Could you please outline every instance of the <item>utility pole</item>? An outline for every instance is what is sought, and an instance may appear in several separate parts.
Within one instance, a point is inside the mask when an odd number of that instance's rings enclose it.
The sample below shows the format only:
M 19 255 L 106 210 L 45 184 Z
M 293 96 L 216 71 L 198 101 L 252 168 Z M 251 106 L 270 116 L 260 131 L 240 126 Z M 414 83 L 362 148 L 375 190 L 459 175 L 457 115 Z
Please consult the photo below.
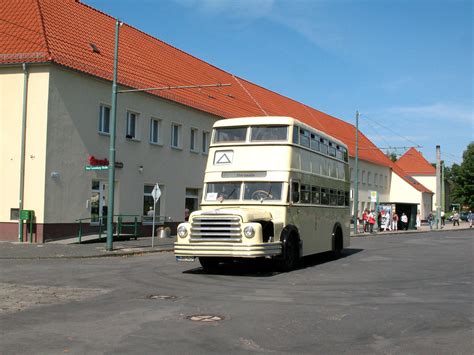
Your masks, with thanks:
M 445 199 L 445 165 L 444 161 L 441 161 L 441 211 L 445 211 L 446 204 Z
M 439 229 L 440 225 L 439 226 L 440 222 L 441 200 L 441 171 L 440 150 L 440 145 L 437 145 L 436 148 L 436 221 L 437 229 Z
M 359 113 L 360 112 L 356 111 L 356 130 L 355 155 L 354 176 L 354 195 L 353 199 L 354 203 L 354 234 L 358 233 L 357 221 L 358 223 L 358 196 L 359 192 L 358 185 L 358 131 Z
M 118 61 L 119 30 L 121 24 L 117 18 L 115 26 L 115 41 L 114 58 L 113 77 L 112 90 L 110 126 L 110 135 L 109 158 L 108 181 L 108 200 L 109 204 L 107 212 L 107 232 L 106 251 L 113 251 L 113 226 L 114 204 L 114 195 L 115 167 L 116 137 L 116 123 L 117 101 L 117 83 Z

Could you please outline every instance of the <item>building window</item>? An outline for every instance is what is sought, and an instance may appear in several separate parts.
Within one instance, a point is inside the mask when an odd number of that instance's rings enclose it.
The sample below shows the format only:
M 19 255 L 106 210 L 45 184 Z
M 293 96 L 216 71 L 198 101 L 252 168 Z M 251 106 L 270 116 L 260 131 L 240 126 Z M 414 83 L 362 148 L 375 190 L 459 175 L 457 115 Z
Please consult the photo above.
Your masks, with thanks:
M 186 188 L 185 203 L 185 219 L 190 216 L 188 215 L 199 208 L 199 201 L 198 197 L 199 193 L 199 189 L 190 188 Z
M 161 185 L 159 185 L 162 195 L 156 204 L 156 209 L 154 210 L 154 200 L 152 194 L 155 185 L 144 185 L 143 212 L 143 216 L 145 216 L 144 221 L 152 223 L 153 214 L 153 210 L 155 214 L 155 216 L 160 216 L 160 201 L 162 200 L 164 187 Z
M 139 139 L 138 134 L 138 114 L 133 112 L 127 111 L 126 124 L 126 138 L 131 139 Z
M 197 140 L 198 130 L 194 128 L 191 128 L 190 133 L 190 150 L 194 152 L 198 151 L 197 150 L 196 148 L 197 146 Z
M 149 137 L 150 143 L 155 144 L 160 144 L 160 138 L 161 124 L 161 120 L 152 118 L 150 120 L 150 135 Z
M 181 147 L 181 125 L 173 123 L 171 127 L 171 147 L 174 148 L 180 149 Z
M 209 132 L 203 132 L 202 135 L 202 152 L 203 154 L 207 154 L 209 149 L 209 136 L 210 136 Z
M 372 184 L 371 177 L 371 173 L 370 170 L 367 174 L 367 184 L 371 185 Z
M 376 172 L 374 175 L 374 185 L 377 186 L 378 184 L 378 175 Z
M 99 122 L 99 133 L 106 134 L 110 134 L 110 106 L 100 105 Z
M 362 170 L 362 184 L 365 184 L 366 182 L 366 174 L 365 170 Z

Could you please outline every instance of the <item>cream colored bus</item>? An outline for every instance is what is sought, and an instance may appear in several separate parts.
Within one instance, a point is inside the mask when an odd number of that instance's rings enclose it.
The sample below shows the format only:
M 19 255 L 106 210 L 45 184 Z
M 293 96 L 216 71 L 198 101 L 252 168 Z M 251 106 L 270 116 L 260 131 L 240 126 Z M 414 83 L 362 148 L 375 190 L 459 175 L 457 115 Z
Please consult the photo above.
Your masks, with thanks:
M 201 210 L 191 213 L 188 222 L 179 225 L 175 253 L 177 261 L 194 261 L 197 256 L 204 269 L 216 268 L 220 263 L 239 258 L 253 258 L 262 257 L 275 259 L 282 270 L 288 270 L 297 266 L 301 257 L 312 254 L 329 251 L 337 253 L 349 245 L 350 218 L 349 205 L 349 192 L 350 186 L 347 148 L 342 142 L 290 117 L 250 117 L 220 120 L 214 124 L 205 175 Z

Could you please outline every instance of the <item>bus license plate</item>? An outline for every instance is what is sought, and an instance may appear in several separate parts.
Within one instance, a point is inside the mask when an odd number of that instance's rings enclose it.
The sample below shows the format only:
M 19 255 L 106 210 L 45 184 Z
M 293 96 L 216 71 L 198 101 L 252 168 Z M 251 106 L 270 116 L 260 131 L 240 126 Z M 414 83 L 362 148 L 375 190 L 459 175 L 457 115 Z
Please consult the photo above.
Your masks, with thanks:
M 196 257 L 188 256 L 176 256 L 176 261 L 179 262 L 194 262 Z

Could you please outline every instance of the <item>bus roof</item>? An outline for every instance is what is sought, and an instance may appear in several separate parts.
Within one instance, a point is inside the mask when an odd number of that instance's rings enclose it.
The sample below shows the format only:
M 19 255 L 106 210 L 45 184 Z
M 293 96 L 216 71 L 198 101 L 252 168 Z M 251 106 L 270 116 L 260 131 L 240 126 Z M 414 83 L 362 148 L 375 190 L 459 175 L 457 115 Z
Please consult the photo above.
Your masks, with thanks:
M 297 125 L 303 128 L 307 129 L 316 133 L 321 137 L 328 139 L 341 146 L 347 148 L 346 144 L 339 140 L 331 136 L 326 133 L 304 123 L 294 118 L 287 116 L 256 116 L 252 117 L 246 117 L 223 119 L 219 120 L 214 123 L 213 128 L 226 127 L 242 126 L 259 125 Z

